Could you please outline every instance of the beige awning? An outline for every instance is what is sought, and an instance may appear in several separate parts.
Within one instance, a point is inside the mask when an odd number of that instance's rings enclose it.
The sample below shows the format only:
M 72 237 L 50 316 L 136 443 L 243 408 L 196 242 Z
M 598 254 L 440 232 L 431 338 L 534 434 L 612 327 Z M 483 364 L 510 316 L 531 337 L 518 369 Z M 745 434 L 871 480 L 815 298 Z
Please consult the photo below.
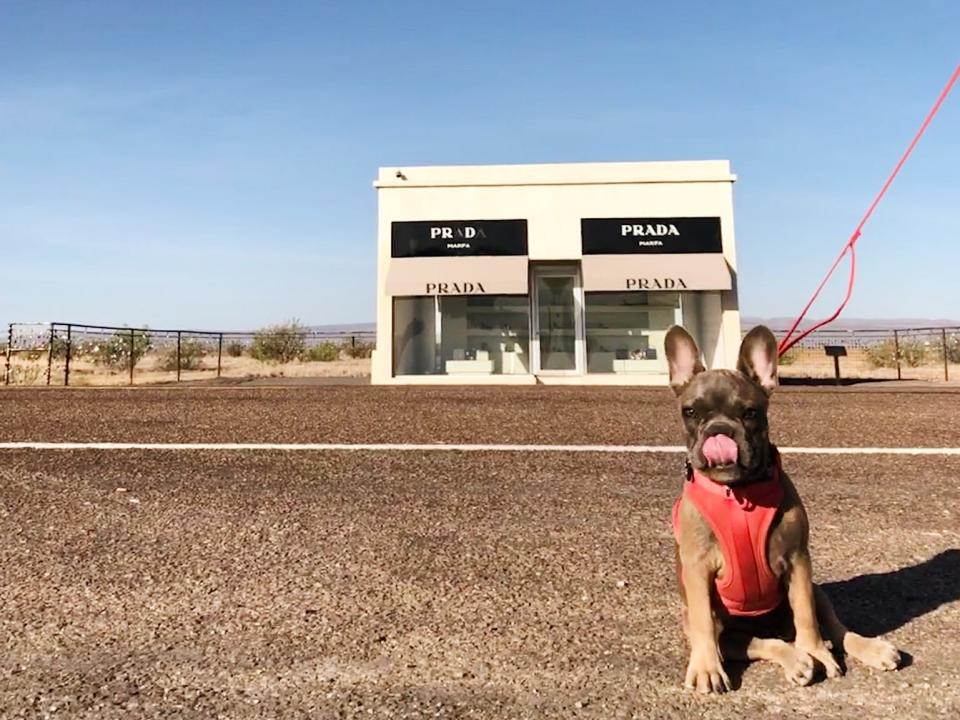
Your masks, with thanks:
M 528 256 L 473 256 L 469 257 L 437 257 L 391 258 L 386 281 L 386 293 L 391 296 L 436 295 L 513 294 L 528 294 Z
M 584 291 L 709 290 L 730 290 L 733 285 L 730 270 L 721 252 L 697 254 L 647 254 L 585 255 L 582 259 Z

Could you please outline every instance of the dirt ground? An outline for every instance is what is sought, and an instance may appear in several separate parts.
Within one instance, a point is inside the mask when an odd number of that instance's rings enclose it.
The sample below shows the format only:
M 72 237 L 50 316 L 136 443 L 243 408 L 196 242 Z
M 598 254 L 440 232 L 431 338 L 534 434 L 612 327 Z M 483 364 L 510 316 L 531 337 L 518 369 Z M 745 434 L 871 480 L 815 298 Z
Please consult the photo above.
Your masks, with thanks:
M 350 358 L 345 355 L 331 362 L 295 361 L 287 363 L 264 362 L 247 356 L 235 357 L 224 355 L 221 361 L 221 377 L 236 379 L 263 378 L 332 378 L 337 377 L 370 378 L 372 361 L 368 358 Z M 129 371 L 123 368 L 105 366 L 83 358 L 75 359 L 71 363 L 70 384 L 76 386 L 122 386 L 130 384 Z M 821 350 L 806 349 L 797 353 L 792 363 L 781 367 L 781 376 L 787 378 L 832 379 L 835 374 L 832 358 L 826 357 Z M 876 367 L 870 363 L 862 349 L 850 349 L 850 355 L 841 359 L 841 377 L 848 379 L 893 380 L 898 378 L 896 367 Z M 46 385 L 46 355 L 39 352 L 33 360 L 23 355 L 14 356 L 11 363 L 11 384 L 34 386 Z M 134 385 L 152 385 L 177 382 L 176 372 L 164 368 L 164 354 L 148 353 L 134 368 Z M 946 377 L 943 363 L 932 359 L 917 367 L 911 367 L 904 363 L 901 369 L 901 379 L 934 382 L 960 379 L 960 365 L 949 364 Z M 181 371 L 181 382 L 209 381 L 217 377 L 217 359 L 215 355 L 203 356 L 197 369 Z M 65 363 L 59 358 L 52 366 L 51 385 L 63 385 Z
M 784 460 L 810 511 L 815 573 L 852 629 L 888 635 L 909 657 L 909 665 L 891 674 L 852 665 L 844 678 L 790 689 L 775 668 L 761 664 L 733 669 L 738 690 L 721 697 L 700 697 L 681 688 L 685 660 L 668 517 L 680 484 L 680 456 L 601 453 L 440 452 L 0 451 L 0 717 L 137 718 L 358 717 L 525 718 L 956 718 L 960 704 L 960 456 L 790 455 Z M 680 434 L 672 397 L 666 389 L 580 388 L 385 388 L 335 386 L 282 388 L 12 390 L 0 393 L 1 441 L 278 442 L 408 442 L 678 444 Z M 783 446 L 960 446 L 960 392 L 784 389 L 774 398 L 773 439 Z
M 796 350 L 793 363 L 780 366 L 781 377 L 804 378 L 835 378 L 833 358 L 826 356 L 821 348 Z M 847 356 L 840 358 L 840 372 L 842 378 L 889 380 L 897 379 L 897 367 L 878 367 L 870 362 L 865 351 L 861 348 L 850 348 Z M 931 357 L 919 365 L 911 366 L 905 361 L 901 364 L 900 377 L 905 380 L 941 381 L 948 379 L 960 379 L 960 365 L 950 362 L 945 370 L 942 360 Z
M 292 361 L 287 363 L 265 362 L 247 356 L 235 357 L 224 355 L 221 359 L 221 377 L 238 379 L 255 378 L 370 378 L 370 358 L 351 358 L 344 356 L 332 361 Z M 73 386 L 126 386 L 130 384 L 129 370 L 121 367 L 110 367 L 81 358 L 71 362 L 69 383 Z M 177 381 L 177 371 L 164 368 L 164 355 L 149 353 L 134 367 L 133 385 L 144 385 L 172 383 Z M 46 356 L 30 359 L 21 355 L 11 359 L 11 385 L 45 386 L 47 377 Z M 217 377 L 217 356 L 203 356 L 196 369 L 181 369 L 180 382 L 211 380 Z M 50 383 L 56 387 L 64 384 L 65 363 L 59 359 L 53 364 Z

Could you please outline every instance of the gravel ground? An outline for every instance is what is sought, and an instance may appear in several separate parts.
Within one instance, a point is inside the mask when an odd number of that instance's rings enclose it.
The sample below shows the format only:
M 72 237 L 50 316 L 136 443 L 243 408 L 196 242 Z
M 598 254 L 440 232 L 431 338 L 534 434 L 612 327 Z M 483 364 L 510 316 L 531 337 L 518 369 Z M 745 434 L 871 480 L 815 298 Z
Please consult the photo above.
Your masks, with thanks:
M 15 389 L 0 393 L 0 414 L 11 419 L 0 433 L 3 440 L 235 442 L 461 442 L 660 444 L 676 444 L 681 440 L 679 416 L 672 393 L 667 388 L 469 387 L 429 388 L 350 386 L 127 389 Z M 939 392 L 867 391 L 782 388 L 774 398 L 771 419 L 775 441 L 783 445 L 838 446 L 885 445 L 960 446 L 960 387 Z
M 308 453 L 1 451 L 0 456 L 0 649 L 0 717 L 319 717 L 625 718 L 860 717 L 955 718 L 960 712 L 960 457 L 923 458 L 790 456 L 785 461 L 810 510 L 815 571 L 851 628 L 885 633 L 913 658 L 909 667 L 887 675 L 853 665 L 845 678 L 789 689 L 776 669 L 759 663 L 734 674 L 741 688 L 723 697 L 701 698 L 681 688 L 685 658 L 667 517 L 680 483 L 677 457 L 598 454 L 312 452 Z M 678 443 L 672 400 L 667 390 L 560 389 L 440 390 L 336 387 L 250 390 L 19 391 L 0 394 L 6 419 L 0 440 L 399 441 Z M 960 445 L 956 394 L 786 392 L 774 399 L 776 438 L 783 445 Z

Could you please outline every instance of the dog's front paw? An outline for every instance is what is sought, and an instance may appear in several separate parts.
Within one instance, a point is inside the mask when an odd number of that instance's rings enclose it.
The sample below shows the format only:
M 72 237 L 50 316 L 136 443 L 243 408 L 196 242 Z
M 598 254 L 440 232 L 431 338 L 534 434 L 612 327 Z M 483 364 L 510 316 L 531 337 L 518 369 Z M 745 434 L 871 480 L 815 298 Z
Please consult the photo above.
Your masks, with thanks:
M 685 687 L 701 693 L 722 693 L 730 689 L 731 685 L 730 681 L 722 666 L 721 658 L 715 647 L 705 650 L 692 652 L 686 671 Z
M 806 652 L 798 649 L 789 644 L 781 663 L 787 681 L 798 686 L 808 686 L 813 680 L 815 667 L 813 658 Z
M 822 640 L 816 643 L 806 643 L 796 642 L 797 649 L 807 654 L 824 667 L 827 678 L 835 678 L 840 677 L 843 673 L 839 664 L 829 648 L 828 648 Z
M 845 649 L 847 653 L 869 667 L 886 671 L 898 669 L 902 660 L 900 654 L 896 647 L 882 638 L 866 638 L 849 632 L 844 643 Z

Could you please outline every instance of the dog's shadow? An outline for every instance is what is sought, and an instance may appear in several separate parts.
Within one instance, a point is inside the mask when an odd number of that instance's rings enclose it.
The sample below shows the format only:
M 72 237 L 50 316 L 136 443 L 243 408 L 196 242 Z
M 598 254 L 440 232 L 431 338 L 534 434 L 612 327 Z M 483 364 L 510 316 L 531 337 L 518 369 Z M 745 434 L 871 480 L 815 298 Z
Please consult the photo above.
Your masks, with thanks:
M 953 548 L 944 551 L 921 563 L 889 572 L 862 575 L 846 580 L 822 584 L 822 588 L 830 598 L 840 620 L 852 630 L 866 636 L 882 635 L 893 631 L 947 603 L 960 600 L 960 549 Z
M 844 580 L 819 585 L 829 597 L 839 618 L 850 630 L 869 637 L 887 634 L 928 613 L 945 604 L 960 600 L 960 549 L 953 548 L 944 551 L 921 563 L 885 573 L 867 574 Z M 729 664 L 728 673 L 734 689 L 739 689 L 748 663 L 735 662 Z M 901 649 L 902 667 L 912 665 L 913 657 Z

